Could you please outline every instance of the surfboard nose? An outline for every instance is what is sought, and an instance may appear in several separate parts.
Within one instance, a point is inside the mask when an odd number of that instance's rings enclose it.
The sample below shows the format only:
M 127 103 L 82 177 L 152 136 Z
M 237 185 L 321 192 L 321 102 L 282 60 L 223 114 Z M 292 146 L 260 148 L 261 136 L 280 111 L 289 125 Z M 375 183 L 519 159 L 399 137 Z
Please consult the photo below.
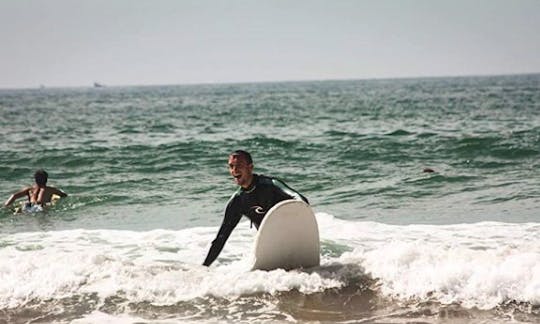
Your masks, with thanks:
M 254 262 L 252 270 L 270 270 L 280 268 L 288 270 L 298 268 L 307 268 L 320 265 L 320 246 L 318 226 L 315 216 L 310 206 L 303 201 L 293 200 L 286 200 L 277 204 L 268 211 L 259 228 L 255 242 L 254 251 Z

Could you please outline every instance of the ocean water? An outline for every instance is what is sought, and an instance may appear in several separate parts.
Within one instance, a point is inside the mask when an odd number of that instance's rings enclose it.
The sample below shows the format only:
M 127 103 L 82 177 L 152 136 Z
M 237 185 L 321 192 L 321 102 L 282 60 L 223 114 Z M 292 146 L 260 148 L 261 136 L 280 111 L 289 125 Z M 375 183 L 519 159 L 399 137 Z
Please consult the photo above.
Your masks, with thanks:
M 32 182 L 33 171 L 41 167 L 49 172 L 49 183 L 62 189 L 70 195 L 40 214 L 14 214 L 10 208 L 0 209 L 0 323 L 142 323 L 219 322 L 468 323 L 540 322 L 540 75 L 510 76 L 176 86 L 0 90 L 0 194 L 6 201 L 10 194 Z M 256 172 L 279 177 L 309 198 L 317 217 L 321 238 L 321 267 L 301 270 L 249 271 L 255 232 L 246 221 L 239 223 L 216 262 L 210 268 L 200 266 L 221 222 L 226 201 L 236 189 L 226 167 L 228 154 L 238 148 L 252 152 Z

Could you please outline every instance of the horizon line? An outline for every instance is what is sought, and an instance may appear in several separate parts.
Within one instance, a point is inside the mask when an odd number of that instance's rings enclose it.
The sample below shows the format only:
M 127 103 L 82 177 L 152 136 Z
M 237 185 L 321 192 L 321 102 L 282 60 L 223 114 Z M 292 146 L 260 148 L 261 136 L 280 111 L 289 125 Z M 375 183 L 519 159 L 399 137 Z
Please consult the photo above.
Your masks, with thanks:
M 0 87 L 0 90 L 30 90 L 53 89 L 69 89 L 92 88 L 101 89 L 105 88 L 144 87 L 188 86 L 208 86 L 231 85 L 265 84 L 280 83 L 298 83 L 321 82 L 356 81 L 372 81 L 428 79 L 457 78 L 492 77 L 502 77 L 519 76 L 536 75 L 540 74 L 540 72 L 516 72 L 518 73 L 468 74 L 421 76 L 378 77 L 360 78 L 337 78 L 319 79 L 315 78 L 311 79 L 269 80 L 247 81 L 224 81 L 192 82 L 177 83 L 119 84 L 108 84 L 103 82 L 93 81 L 88 84 L 82 85 L 61 85 L 47 86 L 43 83 L 36 86 L 6 87 Z M 95 84 L 101 85 L 97 88 Z

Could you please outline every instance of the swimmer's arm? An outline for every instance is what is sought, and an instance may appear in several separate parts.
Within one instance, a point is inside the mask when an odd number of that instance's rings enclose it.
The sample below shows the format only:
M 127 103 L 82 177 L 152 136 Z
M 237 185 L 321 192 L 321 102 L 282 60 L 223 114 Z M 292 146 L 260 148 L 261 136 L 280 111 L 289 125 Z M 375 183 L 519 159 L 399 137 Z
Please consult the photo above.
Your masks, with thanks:
M 10 205 L 16 200 L 23 197 L 28 195 L 28 194 L 31 189 L 31 187 L 27 187 L 11 195 L 8 200 L 4 203 L 5 208 L 6 207 Z
M 58 195 L 58 196 L 62 197 L 66 197 L 68 196 L 67 193 L 64 192 L 56 188 L 52 188 L 53 190 L 52 189 L 52 194 Z

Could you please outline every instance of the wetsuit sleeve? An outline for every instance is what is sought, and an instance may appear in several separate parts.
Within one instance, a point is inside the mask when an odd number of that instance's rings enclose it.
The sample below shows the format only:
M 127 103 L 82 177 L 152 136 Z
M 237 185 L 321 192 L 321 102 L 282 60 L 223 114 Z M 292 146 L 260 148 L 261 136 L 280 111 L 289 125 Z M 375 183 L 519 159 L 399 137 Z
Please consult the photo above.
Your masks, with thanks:
M 208 253 L 203 265 L 210 266 L 220 254 L 226 242 L 233 230 L 237 225 L 242 217 L 239 206 L 239 201 L 233 197 L 229 202 L 226 208 L 224 219 L 216 237 L 212 242 Z
M 291 197 L 296 200 L 300 200 L 305 202 L 309 205 L 308 199 L 304 196 L 284 183 L 283 181 L 273 178 L 272 183 L 287 195 Z

